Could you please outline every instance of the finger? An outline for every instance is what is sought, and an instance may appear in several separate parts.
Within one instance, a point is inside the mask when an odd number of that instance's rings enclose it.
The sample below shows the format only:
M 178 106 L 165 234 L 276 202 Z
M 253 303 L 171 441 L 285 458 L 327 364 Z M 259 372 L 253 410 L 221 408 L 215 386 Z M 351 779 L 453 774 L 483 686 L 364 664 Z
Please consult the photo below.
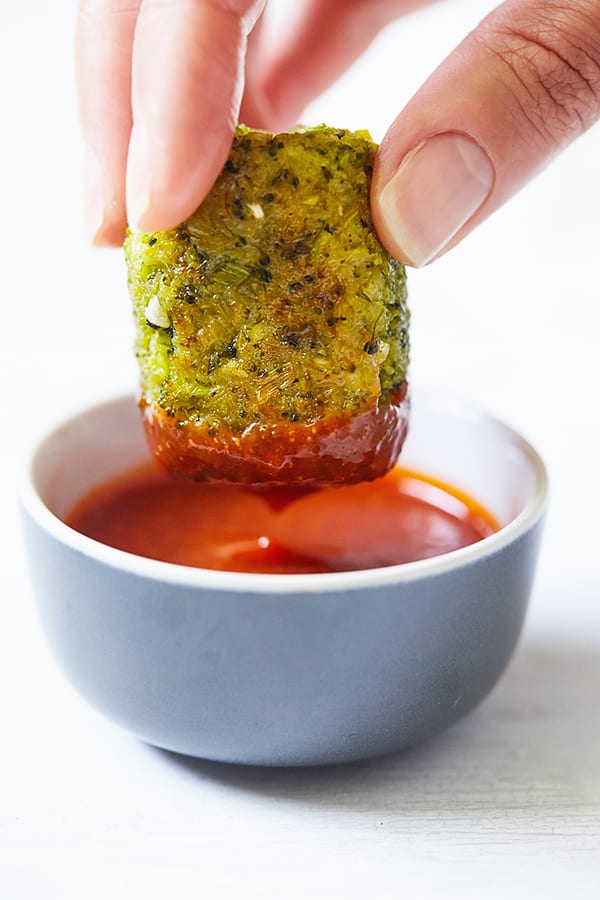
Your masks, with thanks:
M 245 58 L 245 68 L 244 91 L 239 112 L 239 121 L 249 127 L 270 130 L 274 130 L 275 123 L 259 80 L 268 50 L 268 38 L 265 28 L 265 12 L 262 13 L 248 37 Z
M 78 12 L 76 36 L 76 64 L 80 117 L 86 149 L 84 195 L 86 223 L 92 239 L 98 245 L 120 244 L 123 239 L 126 221 L 125 206 L 125 175 L 127 154 L 131 125 L 130 91 L 131 87 L 131 60 L 133 37 L 139 3 L 134 0 L 81 0 Z
M 149 231 L 163 230 L 176 226 L 194 211 L 210 189 L 223 165 L 230 148 L 243 88 L 244 58 L 247 36 L 264 4 L 264 0 L 142 0 L 134 39 L 132 91 L 133 123 L 127 170 L 127 208 L 131 227 Z
M 394 256 L 412 265 L 423 265 L 450 249 L 521 187 L 563 147 L 590 126 L 600 116 L 600 4 L 595 0 L 510 0 L 484 20 L 431 77 L 394 122 L 382 144 L 376 162 L 371 196 L 373 216 L 380 238 Z
M 268 117 L 272 130 L 283 130 L 295 124 L 305 106 L 338 78 L 365 50 L 383 27 L 395 18 L 433 1 L 431 0 L 315 0 L 307 0 L 295 5 L 286 21 L 284 31 L 277 34 L 277 41 L 263 41 L 259 65 L 249 81 L 254 96 L 259 96 L 263 115 Z

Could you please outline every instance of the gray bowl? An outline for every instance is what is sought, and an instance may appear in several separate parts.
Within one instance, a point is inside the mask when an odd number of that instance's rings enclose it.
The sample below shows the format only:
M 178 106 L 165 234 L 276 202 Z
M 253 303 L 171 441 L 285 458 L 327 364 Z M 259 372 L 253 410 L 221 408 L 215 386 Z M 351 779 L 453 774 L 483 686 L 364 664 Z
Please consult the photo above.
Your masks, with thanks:
M 45 632 L 58 661 L 73 685 L 97 708 L 146 742 L 185 754 L 234 763 L 287 766 L 347 762 L 413 746 L 449 725 L 474 707 L 490 690 L 509 661 L 521 628 L 533 578 L 547 493 L 547 478 L 543 464 L 533 448 L 506 425 L 445 398 L 415 394 L 410 435 L 401 462 L 461 488 L 482 502 L 503 523 L 500 531 L 470 547 L 427 560 L 380 569 L 317 575 L 250 575 L 188 568 L 138 557 L 105 546 L 69 529 L 61 520 L 76 499 L 93 486 L 148 457 L 134 398 L 121 398 L 84 411 L 56 429 L 39 444 L 29 461 L 22 491 L 26 539 L 34 586 Z

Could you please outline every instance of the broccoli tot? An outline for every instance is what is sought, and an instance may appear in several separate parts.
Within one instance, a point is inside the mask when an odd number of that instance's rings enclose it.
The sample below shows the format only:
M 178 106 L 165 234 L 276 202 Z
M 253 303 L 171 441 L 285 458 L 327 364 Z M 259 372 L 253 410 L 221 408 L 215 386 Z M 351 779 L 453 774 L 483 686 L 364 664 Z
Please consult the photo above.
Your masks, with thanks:
M 162 233 L 129 233 L 125 245 L 130 291 L 137 321 L 137 355 L 141 372 L 141 403 L 146 429 L 157 458 L 171 471 L 193 478 L 269 484 L 346 483 L 379 477 L 394 464 L 407 430 L 408 316 L 404 268 L 385 251 L 373 230 L 369 205 L 369 185 L 376 146 L 365 133 L 322 127 L 281 134 L 238 128 L 228 160 L 208 197 L 194 214 L 178 228 Z

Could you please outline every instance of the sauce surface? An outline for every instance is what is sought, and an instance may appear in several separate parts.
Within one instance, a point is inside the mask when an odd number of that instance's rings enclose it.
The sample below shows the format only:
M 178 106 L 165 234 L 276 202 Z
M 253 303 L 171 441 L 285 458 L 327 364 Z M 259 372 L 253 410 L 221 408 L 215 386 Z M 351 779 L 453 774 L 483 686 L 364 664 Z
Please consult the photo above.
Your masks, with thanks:
M 201 483 L 175 479 L 151 463 L 104 483 L 81 498 L 64 521 L 74 529 L 98 541 L 133 554 L 187 566 L 231 571 L 275 574 L 318 573 L 384 567 L 439 555 L 471 544 L 495 532 L 500 527 L 491 514 L 470 497 L 435 480 L 398 467 L 377 481 L 336 488 L 265 488 Z

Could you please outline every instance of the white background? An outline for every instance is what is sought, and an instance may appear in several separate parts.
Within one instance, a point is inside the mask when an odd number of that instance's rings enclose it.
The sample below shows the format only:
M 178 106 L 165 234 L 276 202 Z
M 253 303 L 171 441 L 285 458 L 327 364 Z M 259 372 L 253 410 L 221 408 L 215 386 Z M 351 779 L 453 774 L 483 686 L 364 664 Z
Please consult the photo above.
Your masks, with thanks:
M 89 249 L 80 216 L 80 149 L 75 106 L 72 50 L 75 2 L 3 2 L 0 23 L 0 226 L 1 270 L 0 343 L 2 567 L 0 622 L 0 898 L 188 898 L 431 897 L 592 898 L 600 888 L 600 495 L 598 426 L 600 385 L 600 129 L 590 131 L 457 250 L 430 268 L 409 275 L 413 325 L 413 381 L 445 387 L 487 408 L 524 432 L 546 458 L 552 482 L 552 501 L 531 609 L 519 650 L 500 684 L 477 712 L 422 749 L 380 761 L 328 770 L 261 771 L 190 761 L 142 745 L 92 711 L 63 680 L 47 650 L 37 622 L 20 535 L 15 487 L 22 458 L 35 433 L 90 401 L 135 388 L 131 322 L 121 253 Z M 417 86 L 491 4 L 468 0 L 453 0 L 391 26 L 344 79 L 308 111 L 304 121 L 370 128 L 377 140 Z

